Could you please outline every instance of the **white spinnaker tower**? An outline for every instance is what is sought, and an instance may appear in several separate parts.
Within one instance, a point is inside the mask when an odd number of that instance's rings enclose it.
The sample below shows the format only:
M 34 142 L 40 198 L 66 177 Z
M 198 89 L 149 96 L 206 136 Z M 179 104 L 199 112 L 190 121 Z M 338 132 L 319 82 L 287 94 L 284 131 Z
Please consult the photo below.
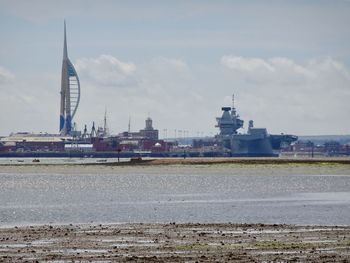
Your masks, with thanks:
M 64 21 L 64 40 L 63 57 L 62 68 L 61 91 L 60 118 L 60 134 L 64 136 L 70 134 L 72 130 L 72 121 L 76 113 L 80 100 L 80 85 L 79 78 L 75 69 L 68 57 L 66 35 L 66 24 Z

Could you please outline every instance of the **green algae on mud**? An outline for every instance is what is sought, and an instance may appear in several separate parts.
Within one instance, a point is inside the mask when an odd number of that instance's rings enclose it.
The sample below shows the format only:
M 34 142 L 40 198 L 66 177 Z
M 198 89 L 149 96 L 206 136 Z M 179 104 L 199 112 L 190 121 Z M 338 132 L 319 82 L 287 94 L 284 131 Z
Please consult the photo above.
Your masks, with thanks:
M 190 162 L 185 160 L 185 164 L 179 162 L 179 159 L 157 159 L 147 163 L 133 164 L 125 164 L 121 165 L 114 163 L 100 163 L 91 165 L 83 164 L 52 164 L 24 165 L 20 164 L 8 165 L 1 165 L 0 173 L 17 174 L 60 174 L 111 174 L 115 175 L 128 174 L 152 174 L 156 175 L 161 174 L 194 175 L 215 175 L 219 174 L 234 175 L 327 175 L 350 175 L 350 166 L 347 162 L 341 163 L 330 160 L 326 163 L 322 158 L 322 162 L 305 163 L 292 161 L 276 163 L 256 163 L 246 162 L 246 159 L 241 160 L 233 159 L 229 159 L 224 162 L 220 162 L 221 159 L 214 158 L 209 160 L 203 159 L 197 159 Z

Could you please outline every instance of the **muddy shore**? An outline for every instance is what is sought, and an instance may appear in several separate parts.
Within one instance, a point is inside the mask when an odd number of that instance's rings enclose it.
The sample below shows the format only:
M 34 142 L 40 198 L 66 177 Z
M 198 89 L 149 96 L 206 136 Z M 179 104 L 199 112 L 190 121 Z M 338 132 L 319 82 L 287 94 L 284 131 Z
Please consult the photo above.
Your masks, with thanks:
M 246 224 L 182 224 L 170 223 L 168 224 L 120 224 L 98 225 L 50 225 L 4 228 L 0 228 L 0 262 L 7 262 L 80 261 L 127 262 L 349 262 L 350 256 L 350 226 L 302 226 L 280 225 Z
M 304 158 L 300 159 L 288 158 L 187 158 L 183 159 L 179 158 L 160 158 L 162 159 L 138 160 L 131 160 L 130 162 L 120 163 L 106 163 L 106 165 L 128 165 L 132 164 L 153 165 L 200 165 L 223 164 L 264 164 L 268 165 L 287 164 L 345 164 L 350 165 L 350 158 Z

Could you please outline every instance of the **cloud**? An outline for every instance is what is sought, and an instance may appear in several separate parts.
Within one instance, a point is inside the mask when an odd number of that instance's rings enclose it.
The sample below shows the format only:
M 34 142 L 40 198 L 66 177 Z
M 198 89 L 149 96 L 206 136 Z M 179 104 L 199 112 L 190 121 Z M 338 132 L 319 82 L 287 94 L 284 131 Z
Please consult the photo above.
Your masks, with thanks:
M 59 119 L 59 76 L 53 76 L 49 74 L 27 75 L 18 72 L 13 80 L 6 83 L 0 83 L 0 90 L 2 94 L 0 97 L 0 103 L 3 114 L 0 114 L 0 122 L 4 124 L 0 128 L 0 135 L 6 135 L 11 132 L 26 131 L 30 131 L 57 132 Z
M 113 131 L 118 132 L 126 129 L 129 117 L 131 116 L 134 129 L 142 128 L 145 119 L 149 113 L 154 120 L 155 126 L 160 129 L 187 129 L 193 132 L 208 130 L 217 132 L 214 127 L 216 116 L 220 115 L 220 106 L 230 105 L 230 94 L 235 93 L 238 112 L 247 123 L 249 119 L 253 119 L 258 127 L 265 127 L 272 133 L 316 134 L 321 133 L 343 133 L 350 128 L 349 124 L 343 122 L 350 110 L 349 102 L 350 96 L 348 85 L 350 81 L 348 68 L 340 62 L 331 58 L 313 59 L 300 63 L 286 57 L 263 58 L 255 57 L 251 58 L 229 55 L 223 56 L 220 61 L 225 70 L 216 67 L 206 68 L 202 66 L 190 66 L 184 58 L 156 57 L 144 63 L 125 62 L 114 56 L 101 55 L 96 58 L 80 59 L 76 63 L 77 70 L 82 82 L 82 103 L 77 113 L 77 121 L 89 124 L 91 120 L 101 120 L 106 106 L 113 120 L 109 123 Z
M 259 57 L 247 58 L 241 56 L 225 55 L 220 60 L 222 67 L 217 65 L 189 64 L 184 58 L 164 57 L 156 57 L 141 63 L 127 62 L 113 55 L 102 55 L 91 58 L 80 58 L 74 63 L 81 81 L 81 102 L 74 120 L 81 129 L 85 123 L 90 129 L 92 121 L 96 121 L 96 125 L 102 125 L 105 108 L 107 107 L 109 126 L 114 134 L 126 130 L 131 115 L 132 130 L 143 128 L 145 117 L 152 116 L 155 127 L 162 131 L 166 128 L 169 136 L 174 136 L 175 130 L 189 130 L 192 136 L 203 130 L 207 135 L 218 133 L 215 127 L 215 117 L 220 116 L 222 106 L 230 106 L 232 93 L 235 93 L 236 109 L 247 125 L 249 119 L 253 119 L 257 127 L 266 127 L 270 133 L 315 134 L 333 134 L 349 133 L 350 123 L 346 122 L 350 109 L 350 73 L 349 68 L 340 61 L 329 57 L 298 62 L 286 57 L 263 58 Z M 0 67 L 1 79 L 8 81 L 0 86 L 7 96 L 0 96 L 0 104 L 4 109 L 11 108 L 12 118 L 0 115 L 2 125 L 0 134 L 6 134 L 10 131 L 28 130 L 57 132 L 59 104 L 60 74 L 56 73 L 51 76 L 46 75 L 28 76 L 17 73 L 13 82 L 14 74 Z M 32 90 L 27 87 L 37 87 Z
M 263 71 L 264 73 L 269 75 L 270 81 L 278 80 L 279 75 L 294 77 L 302 76 L 306 78 L 311 78 L 318 77 L 322 73 L 330 72 L 340 74 L 349 79 L 349 71 L 344 64 L 329 57 L 322 59 L 313 59 L 304 64 L 298 64 L 291 59 L 283 57 L 277 57 L 268 59 L 256 58 L 246 58 L 238 56 L 226 55 L 221 58 L 221 64 L 230 70 L 242 73 L 253 78 Z
M 5 68 L 1 66 L 0 67 L 0 84 L 2 84 L 10 82 L 14 80 L 15 79 L 15 75 L 11 72 Z
M 185 89 L 186 91 L 187 85 L 191 80 L 191 71 L 188 65 L 184 60 L 180 59 L 172 58 L 158 57 L 151 60 L 151 61 L 142 65 L 140 71 L 140 77 L 142 80 L 142 85 L 150 94 L 155 95 L 162 93 L 166 97 L 181 93 Z
M 82 58 L 77 60 L 75 66 L 81 82 L 82 95 L 81 102 L 75 119 L 88 124 L 93 120 L 100 120 L 105 108 L 106 107 L 113 119 L 110 125 L 113 131 L 118 132 L 126 129 L 129 117 L 132 116 L 132 122 L 138 128 L 143 128 L 144 120 L 150 113 L 159 127 L 160 123 L 170 128 L 177 123 L 191 121 L 186 119 L 188 112 L 193 111 L 193 106 L 195 102 L 200 102 L 202 98 L 200 93 L 193 84 L 192 70 L 185 60 L 180 58 L 157 57 L 153 58 L 146 62 L 137 64 L 130 62 L 125 62 L 118 58 L 110 55 L 102 55 L 95 58 Z M 170 114 L 174 123 L 169 123 L 169 109 L 177 114 Z
M 279 57 L 267 59 L 257 58 L 246 58 L 238 56 L 226 55 L 221 58 L 221 64 L 230 70 L 240 73 L 245 77 L 247 81 L 258 83 L 268 83 L 273 82 L 277 83 L 292 84 L 303 82 L 307 77 L 311 77 L 312 73 L 307 67 L 299 65 L 289 58 Z
M 263 125 L 277 130 L 278 126 L 287 128 L 290 132 L 315 134 L 322 130 L 330 132 L 336 130 L 344 132 L 350 129 L 350 125 L 344 122 L 350 110 L 350 91 L 349 87 L 350 79 L 350 71 L 344 64 L 332 58 L 312 59 L 303 63 L 298 63 L 288 58 L 279 57 L 266 59 L 260 58 L 246 58 L 230 55 L 221 57 L 221 63 L 228 71 L 232 78 L 241 80 L 240 87 L 237 88 L 238 98 L 243 104 L 241 110 L 250 118 L 257 119 Z M 275 125 L 277 120 L 280 125 Z
M 159 70 L 168 69 L 170 68 L 176 72 L 181 73 L 187 73 L 190 71 L 189 67 L 185 61 L 181 59 L 168 58 L 162 57 L 158 57 L 153 59 L 152 59 L 150 63 L 151 66 L 158 69 Z
M 249 81 L 261 83 L 261 77 L 267 84 L 277 84 L 294 85 L 296 84 L 303 85 L 308 82 L 313 82 L 321 79 L 325 81 L 330 78 L 345 81 L 350 79 L 350 75 L 349 71 L 344 64 L 329 57 L 322 59 L 312 59 L 303 64 L 299 64 L 288 58 L 279 57 L 267 59 L 257 58 L 245 58 L 233 56 L 223 56 L 220 63 L 225 67 L 241 76 L 244 76 L 249 83 Z
M 237 56 L 223 56 L 221 60 L 221 63 L 225 66 L 230 69 L 248 73 L 261 71 L 264 72 L 274 72 L 275 68 L 267 62 L 266 63 L 263 59 L 257 58 L 245 58 Z
M 96 85 L 106 86 L 118 88 L 126 86 L 135 85 L 135 81 L 134 77 L 136 70 L 135 64 L 127 62 L 123 62 L 114 57 L 110 55 L 101 55 L 96 58 L 84 58 L 78 59 L 75 65 L 78 75 L 92 82 Z

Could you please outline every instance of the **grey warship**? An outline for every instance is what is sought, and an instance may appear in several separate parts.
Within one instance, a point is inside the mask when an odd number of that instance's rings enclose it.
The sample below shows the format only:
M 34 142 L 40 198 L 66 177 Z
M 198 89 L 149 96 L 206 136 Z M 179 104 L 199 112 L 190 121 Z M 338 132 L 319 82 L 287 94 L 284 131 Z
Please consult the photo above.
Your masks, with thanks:
M 249 121 L 248 130 L 245 134 L 238 133 L 239 128 L 243 128 L 244 122 L 237 113 L 234 104 L 234 94 L 232 97 L 232 107 L 222 107 L 223 113 L 221 117 L 216 118 L 217 122 L 216 127 L 220 129 L 220 133 L 216 137 L 218 143 L 226 154 L 230 156 L 241 157 L 275 157 L 279 156 L 276 152 L 282 148 L 287 146 L 298 139 L 298 136 L 286 134 L 274 135 L 268 134 L 267 129 L 265 128 L 255 128 L 252 120 Z

